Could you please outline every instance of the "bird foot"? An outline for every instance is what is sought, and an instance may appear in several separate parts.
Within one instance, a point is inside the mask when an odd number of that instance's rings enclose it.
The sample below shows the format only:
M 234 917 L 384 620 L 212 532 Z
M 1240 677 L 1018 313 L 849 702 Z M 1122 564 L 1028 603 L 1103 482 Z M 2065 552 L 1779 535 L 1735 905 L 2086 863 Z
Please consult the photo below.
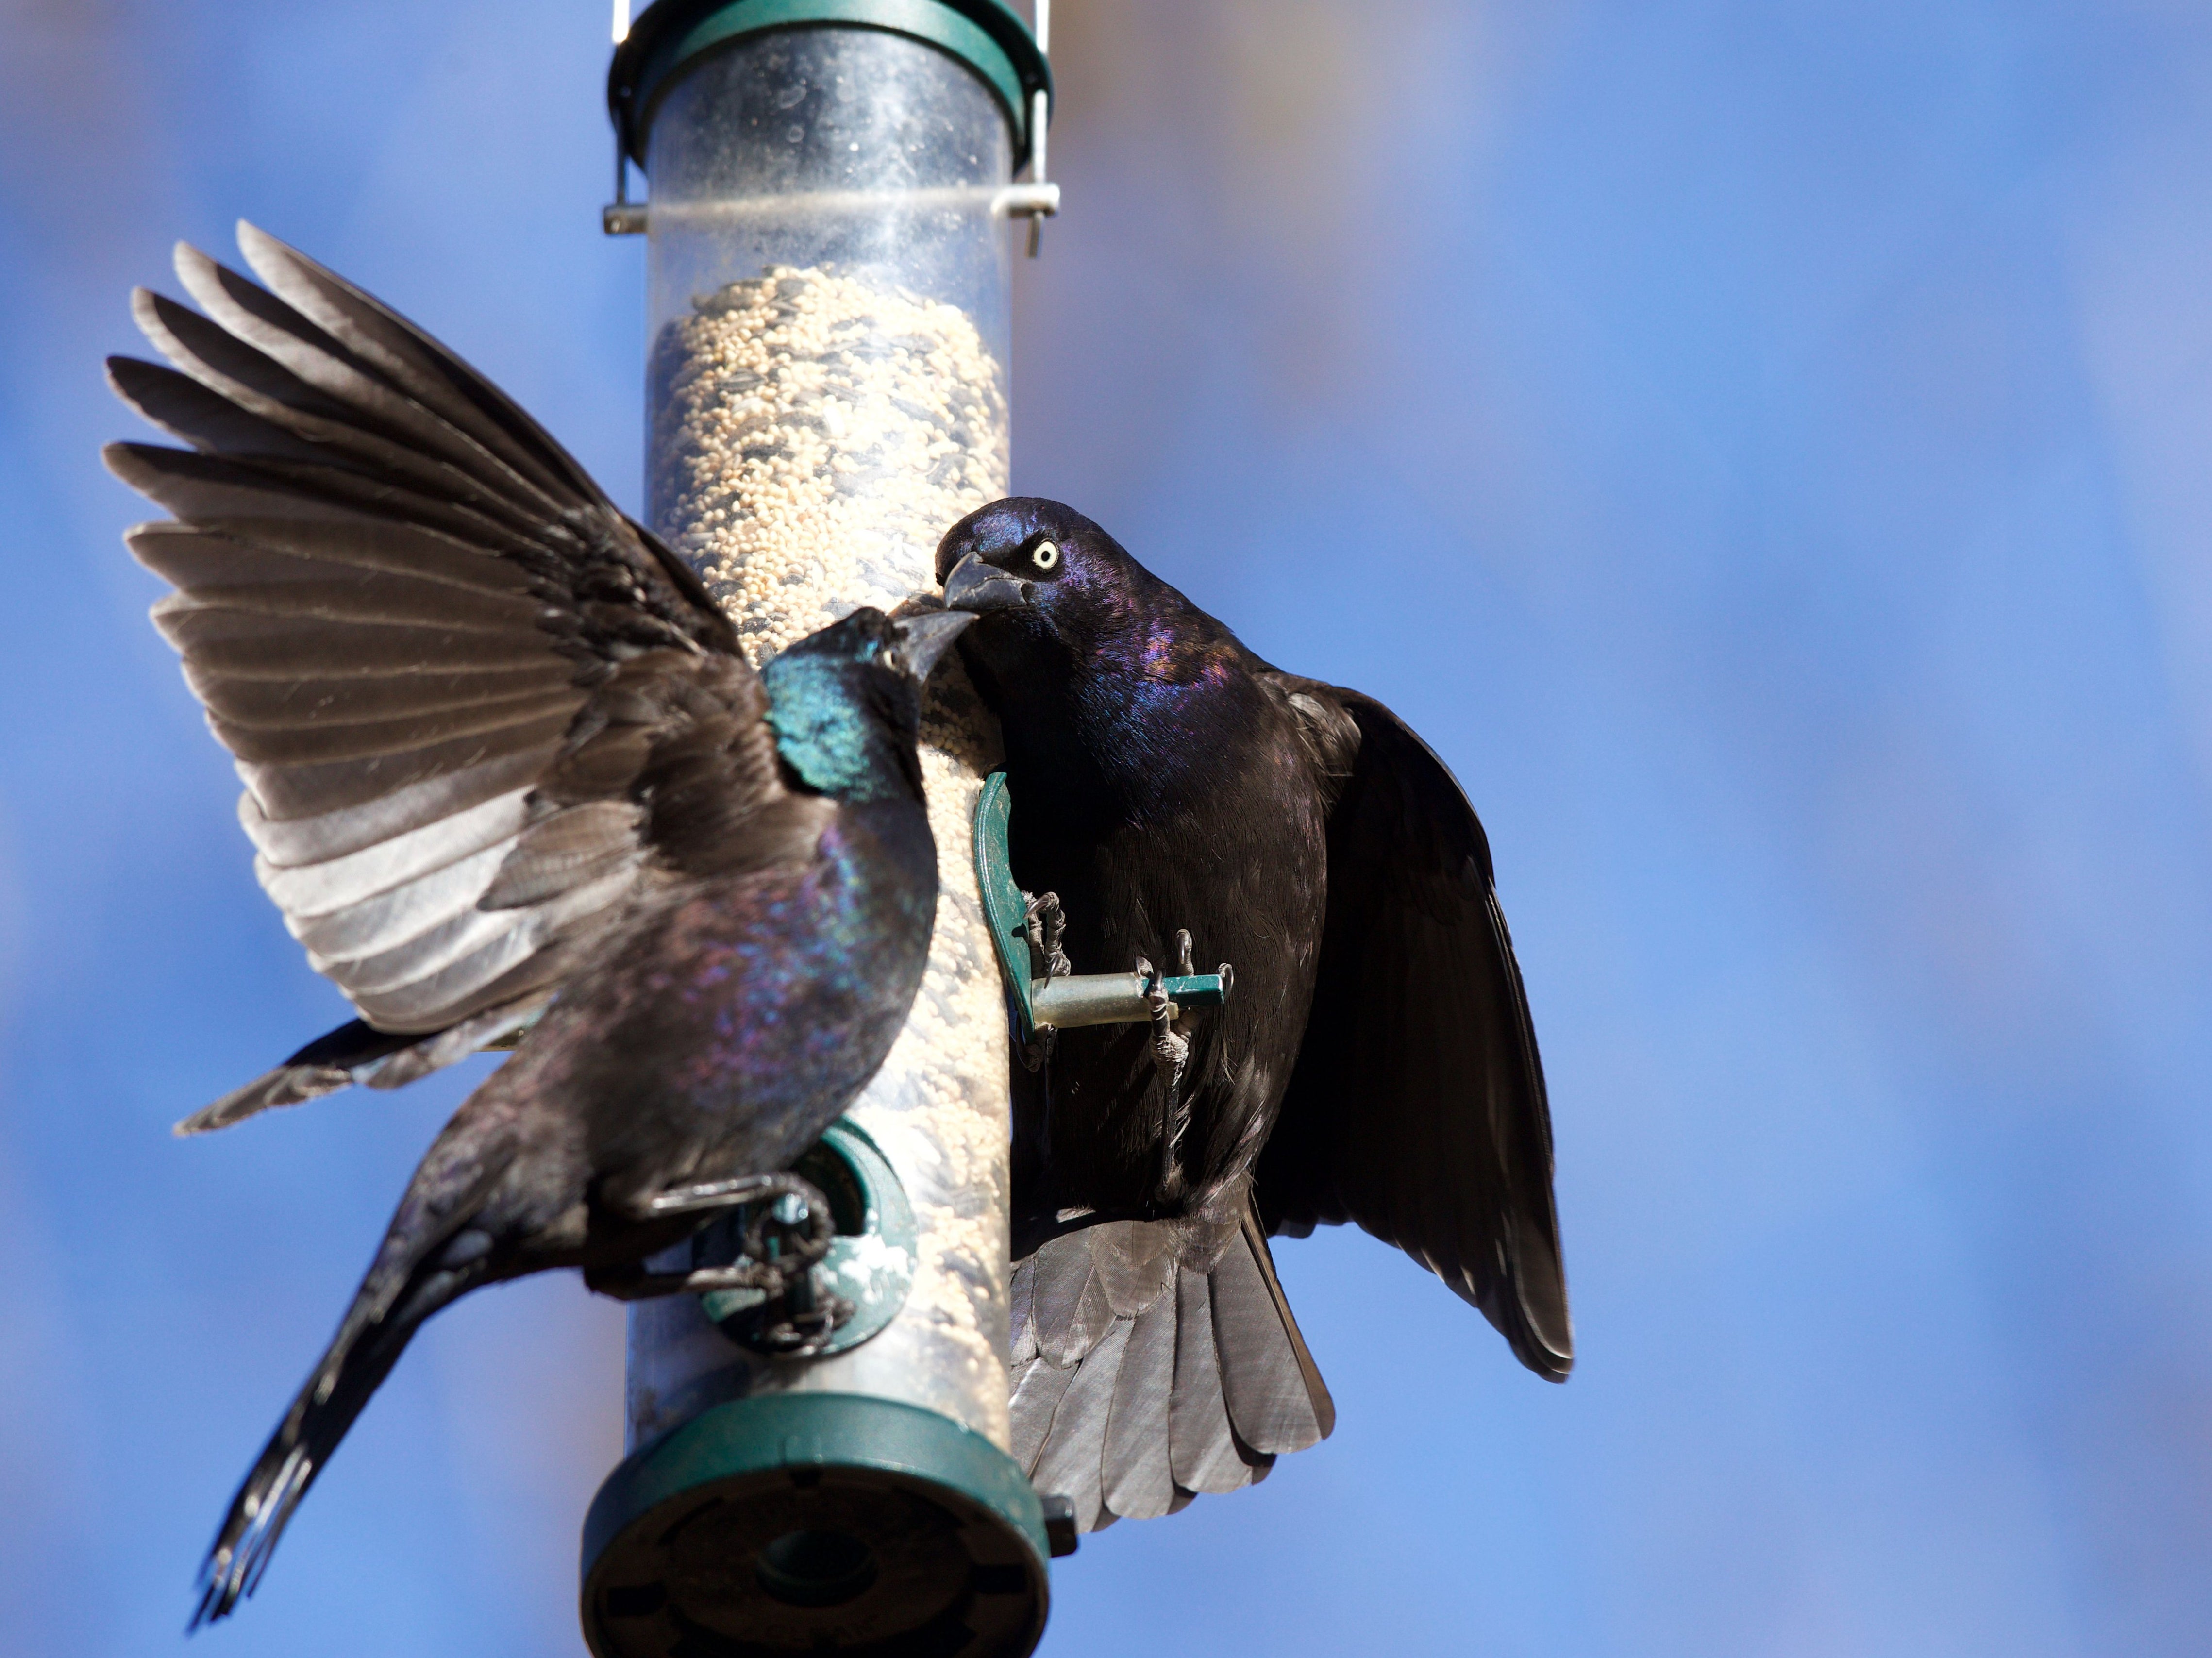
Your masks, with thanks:
M 1025 928 L 1032 966 L 1041 966 L 1046 981 L 1072 975 L 1072 964 L 1063 948 L 1066 924 L 1061 903 L 1056 893 L 1030 894 L 1024 891 Z M 1048 1064 L 1057 1032 L 1047 1026 L 1020 1047 L 1018 1056 L 1025 1069 L 1034 1073 Z
M 762 1292 L 760 1343 L 779 1352 L 799 1356 L 815 1350 L 854 1315 L 854 1303 L 816 1286 L 812 1269 L 827 1254 L 836 1235 L 832 1207 L 819 1189 L 794 1174 L 781 1173 L 693 1184 L 658 1193 L 645 1206 L 653 1215 L 750 1211 L 735 1241 L 738 1259 L 672 1272 L 647 1271 L 641 1264 L 586 1271 L 586 1287 L 620 1300 L 643 1300 L 678 1294 L 745 1290 Z
M 810 1272 L 795 1280 L 781 1298 L 771 1296 L 764 1301 L 749 1341 L 783 1357 L 804 1357 L 818 1350 L 839 1327 L 854 1317 L 856 1304 L 844 1297 L 821 1291 Z
M 1188 1054 L 1189 1040 L 1174 1030 L 1176 1014 L 1164 981 L 1147 957 L 1137 957 L 1134 971 L 1147 982 L 1145 995 L 1153 1028 L 1152 1054 L 1155 1065 L 1167 1082 L 1171 1095 L 1178 1083 Z M 1186 968 L 1189 955 L 1188 933 L 1178 934 Z
M 803 1357 L 818 1351 L 855 1312 L 855 1303 L 830 1291 L 814 1270 L 835 1240 L 834 1219 L 828 1204 L 817 1193 L 809 1199 L 790 1193 L 719 1222 L 694 1241 L 695 1278 L 711 1276 L 734 1247 L 740 1259 L 723 1268 L 728 1281 L 707 1287 L 760 1291 L 759 1299 L 750 1305 L 714 1312 L 716 1321 L 740 1345 L 783 1357 Z
M 1047 1026 L 1037 1029 L 1032 1037 L 1019 1045 L 1018 1056 L 1025 1070 L 1035 1072 L 1048 1065 L 1057 1034 L 1056 1028 Z
M 769 1196 L 793 1195 L 811 1207 L 822 1200 L 820 1193 L 806 1182 L 789 1175 L 759 1175 L 672 1187 L 652 1196 L 645 1206 L 649 1215 L 659 1216 L 731 1209 L 757 1202 Z
M 787 1357 L 803 1357 L 818 1349 L 857 1310 L 852 1300 L 820 1290 L 811 1270 L 795 1268 L 790 1276 L 757 1261 L 742 1260 L 730 1265 L 695 1268 L 688 1272 L 656 1273 L 635 1268 L 586 1272 L 586 1284 L 593 1291 L 623 1301 L 641 1301 L 682 1294 L 704 1295 L 731 1291 L 761 1291 L 757 1327 L 749 1334 L 748 1342 Z
M 1182 1186 L 1177 1158 L 1178 1145 L 1189 1123 L 1189 1107 L 1180 1096 L 1180 1084 L 1188 1057 L 1189 1039 L 1175 1031 L 1172 1005 L 1163 981 L 1147 957 L 1138 957 L 1134 970 L 1148 982 L 1146 997 L 1152 1021 L 1152 1058 L 1163 1083 L 1163 1102 L 1159 1133 L 1158 1192 L 1163 1199 L 1173 1199 Z M 1184 971 L 1188 974 L 1192 944 L 1188 931 L 1178 931 L 1177 945 Z
M 769 1288 L 769 1275 L 762 1273 L 757 1263 L 743 1262 L 726 1266 L 700 1268 L 681 1272 L 650 1272 L 639 1266 L 586 1270 L 586 1286 L 593 1292 L 625 1301 L 641 1301 L 686 1293 L 705 1294 L 720 1291 Z M 772 1280 L 780 1290 L 782 1281 L 780 1274 Z
M 1048 892 L 1033 896 L 1024 892 L 1026 930 L 1033 963 L 1042 963 L 1043 978 L 1049 979 L 1072 975 L 1072 964 L 1063 948 L 1066 924 L 1061 902 L 1055 892 Z

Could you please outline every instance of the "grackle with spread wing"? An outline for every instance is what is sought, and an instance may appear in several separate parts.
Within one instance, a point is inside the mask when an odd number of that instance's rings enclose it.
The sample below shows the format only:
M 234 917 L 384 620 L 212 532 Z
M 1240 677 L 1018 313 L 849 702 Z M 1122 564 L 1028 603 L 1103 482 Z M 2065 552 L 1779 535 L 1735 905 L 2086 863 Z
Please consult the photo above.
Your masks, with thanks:
M 1004 723 L 1014 872 L 1025 890 L 1058 895 L 1074 970 L 1120 973 L 1174 962 L 1187 929 L 1204 961 L 1233 964 L 1234 992 L 1220 1009 L 1192 1011 L 1174 1030 L 1122 1025 L 1057 1032 L 1040 1069 L 1017 1082 L 1014 1439 L 1041 1489 L 1070 1494 L 1084 1527 L 1175 1511 L 1197 1493 L 1236 1489 L 1332 1430 L 1334 1409 L 1275 1277 L 1266 1236 L 1351 1220 L 1404 1249 L 1482 1311 L 1537 1375 L 1564 1381 L 1572 1344 L 1553 1203 L 1552 1134 L 1538 1053 L 1480 823 L 1448 769 L 1401 721 L 1370 697 L 1273 669 L 1078 513 L 1049 500 L 1015 497 L 978 509 L 947 532 L 937 557 L 947 604 L 982 618 L 960 645 L 973 680 Z
M 884 1057 L 921 982 L 937 900 L 937 866 L 915 746 L 922 679 L 970 617 L 938 611 L 897 622 L 866 609 L 796 644 L 756 675 L 730 623 L 670 550 L 617 509 L 570 457 L 495 387 L 413 325 L 295 251 L 245 226 L 240 246 L 267 289 L 185 247 L 178 274 L 207 315 L 141 290 L 137 318 L 174 368 L 118 358 L 111 378 L 128 402 L 195 448 L 111 446 L 111 468 L 175 515 L 130 532 L 134 554 L 178 588 L 154 612 L 247 786 L 240 807 L 264 884 L 312 957 L 365 1016 L 351 1051 L 383 1044 L 424 1070 L 541 1014 L 514 1058 L 468 1098 L 427 1153 L 336 1336 L 234 1499 L 204 1570 L 195 1624 L 226 1615 L 255 1584 L 297 1503 L 423 1320 L 471 1289 L 542 1269 L 579 1266 L 593 1286 L 630 1296 L 679 1287 L 641 1264 L 788 1166 L 848 1103 Z

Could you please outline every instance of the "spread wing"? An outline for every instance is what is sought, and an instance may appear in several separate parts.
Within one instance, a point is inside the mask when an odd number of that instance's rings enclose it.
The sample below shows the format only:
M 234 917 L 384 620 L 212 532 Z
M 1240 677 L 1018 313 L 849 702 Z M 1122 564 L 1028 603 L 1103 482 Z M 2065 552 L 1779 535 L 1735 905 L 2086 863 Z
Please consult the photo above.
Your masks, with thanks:
M 744 858 L 783 797 L 762 688 L 730 625 L 673 555 L 622 514 L 559 446 L 495 387 L 416 327 L 298 252 L 242 224 L 240 245 L 267 290 L 187 246 L 177 250 L 178 276 L 207 314 L 140 289 L 136 319 L 173 368 L 119 357 L 109 367 L 118 393 L 192 450 L 118 443 L 105 452 L 112 470 L 175 516 L 129 532 L 134 555 L 178 588 L 153 610 L 246 786 L 240 807 L 264 885 L 313 963 L 378 1029 L 423 1033 L 543 1000 L 642 884 Z
M 1572 1341 L 1553 1192 L 1553 1139 L 1540 1063 L 1517 964 L 1495 893 L 1486 835 L 1450 772 L 1410 729 L 1372 698 L 1314 682 L 1271 675 L 1300 716 L 1322 774 L 1337 791 L 1329 821 L 1327 918 L 1311 1013 L 1280 1116 L 1258 1165 L 1255 1187 L 1271 1230 L 1304 1235 L 1316 1224 L 1352 1221 L 1431 1267 L 1505 1334 L 1524 1365 L 1558 1381 L 1571 1368 Z

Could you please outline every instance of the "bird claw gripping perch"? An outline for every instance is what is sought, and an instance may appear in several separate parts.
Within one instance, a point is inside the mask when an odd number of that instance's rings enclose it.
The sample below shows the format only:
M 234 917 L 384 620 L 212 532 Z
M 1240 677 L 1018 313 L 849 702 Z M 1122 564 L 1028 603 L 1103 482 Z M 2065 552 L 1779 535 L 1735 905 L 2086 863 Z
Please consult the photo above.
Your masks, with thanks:
M 1159 1189 L 1162 1198 L 1173 1198 L 1179 1186 L 1176 1151 L 1188 1122 L 1188 1110 L 1179 1092 L 1188 1055 L 1190 1040 L 1173 1029 L 1181 1009 L 1170 999 L 1164 978 L 1157 973 L 1149 959 L 1139 956 L 1134 969 L 1146 982 L 1145 996 L 1152 1028 L 1152 1057 L 1164 1089 L 1159 1137 Z M 1191 977 L 1192 939 L 1188 929 L 1179 929 L 1176 938 L 1182 977 Z
M 1006 982 L 1011 1020 L 1018 1046 L 1027 1050 L 1054 1030 L 1154 1020 L 1154 989 L 1164 989 L 1176 1014 L 1193 1007 L 1219 1005 L 1226 998 L 1232 976 L 1227 963 L 1212 975 L 1182 974 L 1155 987 L 1139 974 L 1075 974 L 1061 946 L 1066 922 L 1054 894 L 1030 896 L 1021 890 L 1012 877 L 1008 836 L 1012 802 L 1004 772 L 994 772 L 985 780 L 974 817 L 976 871 L 986 915 Z M 1186 948 L 1182 965 L 1190 965 Z
M 817 1348 L 854 1315 L 854 1304 L 817 1285 L 813 1269 L 828 1254 L 836 1238 L 836 1223 L 831 1204 L 817 1187 L 794 1174 L 779 1173 L 696 1184 L 658 1193 L 647 1206 L 651 1213 L 665 1215 L 720 1212 L 726 1224 L 735 1219 L 738 1259 L 724 1264 L 696 1266 L 685 1272 L 655 1272 L 639 1267 L 589 1276 L 586 1282 L 594 1290 L 625 1300 L 733 1290 L 757 1290 L 764 1296 L 759 1344 L 787 1356 L 803 1356 Z
M 1042 963 L 1045 980 L 1072 975 L 1072 965 L 1062 947 L 1066 931 L 1065 917 L 1059 895 L 1052 891 L 1033 896 L 1024 891 L 1025 926 L 1033 961 Z
M 1064 1029 L 1148 1022 L 1153 1028 L 1152 1054 L 1162 1077 L 1164 1098 L 1159 1129 L 1159 1196 L 1170 1201 L 1181 1193 L 1176 1154 L 1190 1116 L 1179 1089 L 1188 1058 L 1189 1038 L 1173 1028 L 1185 1009 L 1223 1005 L 1233 982 L 1232 968 L 1225 962 L 1211 975 L 1194 972 L 1190 933 L 1180 929 L 1176 938 L 1179 974 L 1163 977 L 1141 957 L 1133 974 L 1076 975 L 1062 947 L 1066 920 L 1056 893 L 1025 893 L 1012 878 L 1009 839 L 1011 795 L 1003 771 L 987 777 L 974 817 L 976 869 L 984 908 L 1006 978 L 1016 1051 L 1027 1070 L 1036 1071 L 1048 1062 L 1056 1032 Z
M 749 1206 L 741 1224 L 739 1260 L 729 1267 L 694 1269 L 695 1279 L 721 1270 L 731 1274 L 728 1279 L 700 1286 L 703 1289 L 758 1289 L 763 1296 L 753 1341 L 760 1347 L 785 1357 L 804 1357 L 819 1349 L 855 1312 L 854 1303 L 827 1290 L 814 1270 L 828 1254 L 836 1236 L 833 1211 L 825 1195 L 797 1175 L 787 1175 L 787 1189 L 772 1201 Z
M 1057 894 L 1049 891 L 1034 896 L 1024 890 L 1020 895 L 1024 903 L 1024 922 L 1031 963 L 1042 964 L 1044 982 L 1072 975 L 1072 965 L 1063 949 L 1066 926 L 1064 912 Z M 1036 1072 L 1049 1062 L 1057 1028 L 1048 1025 L 1037 1028 L 1032 1036 L 1018 1045 L 1019 1056 L 1026 1070 Z

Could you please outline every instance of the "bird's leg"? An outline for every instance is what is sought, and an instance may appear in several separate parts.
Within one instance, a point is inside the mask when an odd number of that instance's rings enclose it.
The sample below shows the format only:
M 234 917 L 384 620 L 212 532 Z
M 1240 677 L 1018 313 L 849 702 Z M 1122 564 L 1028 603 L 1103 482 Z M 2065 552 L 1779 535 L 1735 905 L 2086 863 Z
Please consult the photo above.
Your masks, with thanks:
M 763 1340 L 787 1353 L 810 1351 L 853 1315 L 851 1302 L 817 1291 L 811 1268 L 827 1254 L 836 1235 L 834 1214 L 825 1196 L 810 1182 L 788 1172 L 693 1184 L 658 1193 L 645 1206 L 650 1215 L 673 1215 L 753 1208 L 742 1236 L 741 1260 L 678 1272 L 652 1272 L 639 1265 L 586 1271 L 586 1287 L 618 1299 L 641 1300 L 677 1294 L 744 1289 L 763 1291 L 765 1307 L 782 1303 L 782 1316 L 764 1321 Z
M 1168 1155 L 1171 1163 L 1190 1121 L 1188 1102 L 1179 1098 L 1179 1087 L 1188 1058 L 1188 1038 L 1176 1036 L 1176 1066 L 1170 1085 L 1173 1114 L 1168 1142 Z M 1176 935 L 1179 975 L 1185 977 L 1194 976 L 1193 941 L 1188 929 L 1178 929 Z M 1164 998 L 1164 988 L 1158 992 Z
M 1179 1086 L 1188 1053 L 1188 1039 L 1176 1033 L 1164 984 L 1147 957 L 1138 957 L 1134 970 L 1148 982 L 1145 996 L 1151 1010 L 1153 1034 L 1151 1055 L 1162 1083 L 1163 1098 L 1159 1136 L 1159 1194 L 1164 1199 L 1176 1197 L 1180 1185 L 1176 1155 L 1180 1139 L 1188 1126 L 1188 1109 L 1179 1097 Z M 1187 932 L 1178 936 L 1179 949 L 1187 958 L 1190 947 Z
M 1048 980 L 1072 975 L 1072 965 L 1063 949 L 1066 922 L 1061 902 L 1056 893 L 1047 892 L 1034 896 L 1024 893 L 1026 928 L 1033 960 L 1042 965 L 1043 977 Z
M 793 1175 L 778 1174 L 751 1175 L 668 1188 L 647 1200 L 647 1213 L 657 1216 L 735 1208 L 762 1200 L 765 1196 L 790 1194 L 811 1203 L 823 1201 L 817 1189 Z
M 786 1356 L 801 1356 L 817 1350 L 855 1310 L 853 1302 L 818 1287 L 811 1267 L 825 1254 L 835 1236 L 834 1220 L 826 1201 L 817 1194 L 801 1209 L 801 1199 L 788 1194 L 763 1210 L 744 1229 L 745 1254 L 783 1275 L 781 1286 L 769 1290 L 761 1311 L 761 1322 L 754 1339 Z M 775 1238 L 768 1236 L 770 1224 L 781 1229 Z M 797 1228 L 810 1228 L 802 1240 Z
M 1026 934 L 1033 965 L 1041 965 L 1045 980 L 1072 975 L 1072 965 L 1062 947 L 1066 927 L 1064 912 L 1056 892 L 1033 895 L 1024 892 Z M 1048 1026 L 1038 1031 L 1021 1048 L 1019 1056 L 1026 1070 L 1035 1072 L 1048 1066 L 1057 1032 Z
M 769 1288 L 769 1277 L 754 1262 L 738 1262 L 728 1266 L 691 1269 L 675 1272 L 650 1272 L 637 1266 L 586 1270 L 586 1286 L 594 1293 L 624 1301 L 641 1301 L 686 1293 L 704 1294 L 718 1291 Z M 773 1281 L 780 1285 L 782 1281 L 779 1274 Z

